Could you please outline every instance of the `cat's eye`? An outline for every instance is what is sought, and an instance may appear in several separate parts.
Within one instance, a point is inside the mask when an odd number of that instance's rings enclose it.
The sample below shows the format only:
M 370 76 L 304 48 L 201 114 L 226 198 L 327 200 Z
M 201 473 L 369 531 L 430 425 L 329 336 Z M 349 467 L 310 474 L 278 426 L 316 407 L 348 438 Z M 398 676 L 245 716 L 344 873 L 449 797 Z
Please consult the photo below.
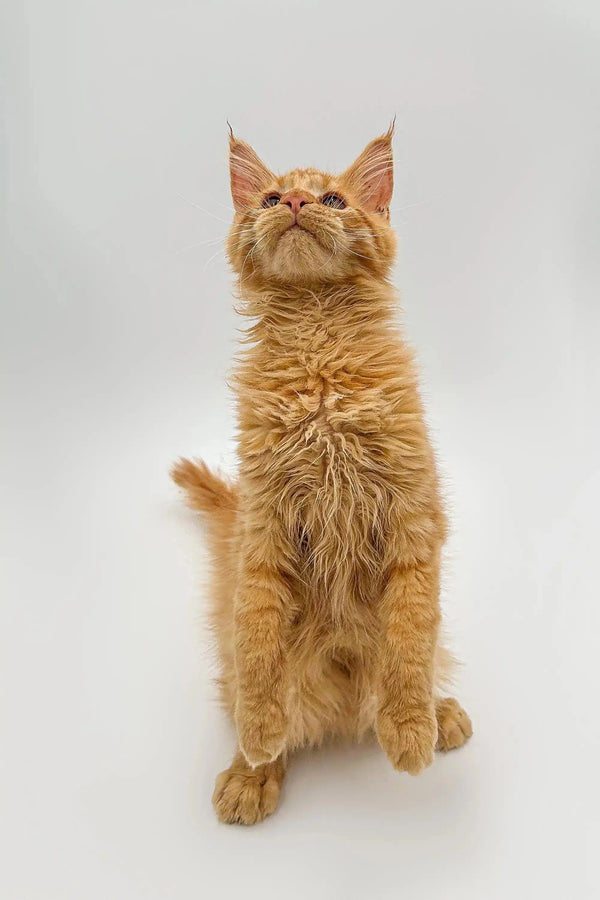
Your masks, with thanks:
M 337 194 L 332 193 L 325 195 L 321 199 L 321 203 L 335 209 L 344 209 L 346 205 L 344 200 Z
M 263 202 L 263 207 L 270 207 L 274 206 L 278 204 L 280 200 L 280 196 L 276 194 L 273 194 L 266 197 Z

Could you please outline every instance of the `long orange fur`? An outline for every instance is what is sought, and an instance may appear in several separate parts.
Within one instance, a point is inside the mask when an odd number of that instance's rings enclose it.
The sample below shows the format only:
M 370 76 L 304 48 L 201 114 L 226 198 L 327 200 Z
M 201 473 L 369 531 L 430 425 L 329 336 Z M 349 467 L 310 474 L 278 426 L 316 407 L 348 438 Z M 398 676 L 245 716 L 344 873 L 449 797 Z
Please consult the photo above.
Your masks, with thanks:
M 439 575 L 446 524 L 432 450 L 428 439 L 412 356 L 395 323 L 396 295 L 388 279 L 395 253 L 395 237 L 388 220 L 393 174 L 391 131 L 370 143 L 350 168 L 337 178 L 310 168 L 275 177 L 247 144 L 230 135 L 230 169 L 235 215 L 227 246 L 245 312 L 253 320 L 235 377 L 239 414 L 239 481 L 230 485 L 200 462 L 180 461 L 171 473 L 177 484 L 186 489 L 190 505 L 206 513 L 214 565 L 213 622 L 220 652 L 222 701 L 236 723 L 239 746 L 231 766 L 218 777 L 213 802 L 222 821 L 252 824 L 275 810 L 290 751 L 335 736 L 358 738 L 373 730 L 395 769 L 417 774 L 432 763 L 435 748 L 445 750 L 462 745 L 471 733 L 470 719 L 455 700 L 439 695 L 450 657 L 440 643 Z

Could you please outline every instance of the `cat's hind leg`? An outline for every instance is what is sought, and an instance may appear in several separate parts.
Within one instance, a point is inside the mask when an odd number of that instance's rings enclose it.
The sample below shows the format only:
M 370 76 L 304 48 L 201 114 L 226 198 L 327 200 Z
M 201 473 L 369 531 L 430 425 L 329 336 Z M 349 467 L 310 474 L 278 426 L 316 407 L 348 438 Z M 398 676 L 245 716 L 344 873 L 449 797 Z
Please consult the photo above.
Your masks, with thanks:
M 465 711 L 454 698 L 441 698 L 436 700 L 436 714 L 438 729 L 438 735 L 436 749 L 443 751 L 459 748 L 472 736 L 472 727 L 470 719 Z
M 282 784 L 285 776 L 285 763 L 281 757 L 269 763 L 259 765 L 253 769 L 248 763 L 242 753 L 238 751 L 228 769 L 220 773 L 216 780 L 213 802 L 217 815 L 223 823 L 251 825 L 261 821 L 276 809 Z

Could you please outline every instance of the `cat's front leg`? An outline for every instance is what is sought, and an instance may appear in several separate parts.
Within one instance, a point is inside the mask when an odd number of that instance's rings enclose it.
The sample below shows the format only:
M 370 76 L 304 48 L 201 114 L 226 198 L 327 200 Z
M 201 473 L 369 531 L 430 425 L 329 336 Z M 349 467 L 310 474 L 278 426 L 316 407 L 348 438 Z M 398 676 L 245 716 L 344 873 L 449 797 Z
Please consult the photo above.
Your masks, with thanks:
M 235 655 L 238 685 L 236 709 L 236 722 L 240 747 L 249 764 L 255 766 L 270 762 L 280 755 L 285 746 L 287 727 L 287 698 L 289 683 L 287 652 L 287 635 L 291 606 L 290 590 L 274 548 L 273 535 L 264 528 L 254 542 L 249 535 L 244 551 L 240 585 L 235 602 Z
M 377 729 L 378 740 L 394 767 L 401 771 L 417 774 L 432 763 L 437 737 L 437 725 L 433 695 L 433 675 L 434 657 L 439 621 L 439 553 L 426 562 L 417 562 L 411 565 L 395 565 L 388 574 L 381 605 L 383 622 L 379 662 Z

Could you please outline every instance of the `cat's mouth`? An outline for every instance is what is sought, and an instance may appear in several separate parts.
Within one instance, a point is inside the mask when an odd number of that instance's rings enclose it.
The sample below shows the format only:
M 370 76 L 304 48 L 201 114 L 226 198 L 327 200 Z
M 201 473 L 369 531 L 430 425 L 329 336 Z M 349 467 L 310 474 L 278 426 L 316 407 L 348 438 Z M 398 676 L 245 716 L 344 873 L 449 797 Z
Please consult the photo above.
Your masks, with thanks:
M 310 223 L 295 221 L 288 226 L 281 236 L 282 237 L 288 234 L 291 240 L 303 240 L 307 238 L 315 242 L 320 245 L 324 244 L 322 237 L 321 230 L 317 227 L 310 227 Z
M 259 253 L 264 254 L 265 258 L 273 254 L 272 262 L 267 264 L 283 269 L 289 276 L 289 272 L 304 273 L 321 265 L 332 256 L 334 241 L 322 217 L 315 215 L 315 211 L 307 207 L 307 210 L 301 210 L 299 215 L 283 215 L 284 210 L 280 209 L 281 215 L 273 218 L 270 224 L 268 246 L 263 243 L 259 248 Z
M 311 231 L 301 224 L 297 222 L 294 222 L 287 227 L 283 232 L 280 237 L 284 239 L 287 235 L 288 240 L 302 239 L 305 237 L 314 237 Z

